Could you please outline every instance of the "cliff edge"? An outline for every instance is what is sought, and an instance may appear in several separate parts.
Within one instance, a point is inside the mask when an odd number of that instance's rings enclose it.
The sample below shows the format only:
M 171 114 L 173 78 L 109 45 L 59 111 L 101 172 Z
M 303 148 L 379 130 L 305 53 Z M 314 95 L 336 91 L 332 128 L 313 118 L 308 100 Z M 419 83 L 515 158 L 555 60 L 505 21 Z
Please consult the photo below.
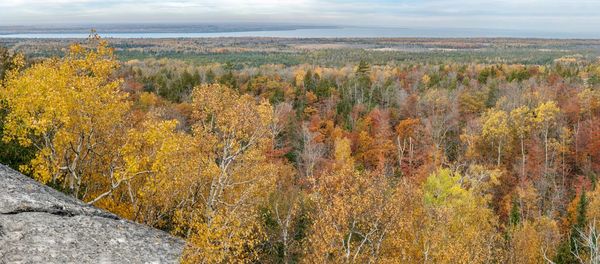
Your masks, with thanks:
M 115 215 L 91 206 L 41 184 L 3 165 L 0 165 L 0 263 L 177 263 L 184 246 L 184 241 L 159 230 L 119 218 Z

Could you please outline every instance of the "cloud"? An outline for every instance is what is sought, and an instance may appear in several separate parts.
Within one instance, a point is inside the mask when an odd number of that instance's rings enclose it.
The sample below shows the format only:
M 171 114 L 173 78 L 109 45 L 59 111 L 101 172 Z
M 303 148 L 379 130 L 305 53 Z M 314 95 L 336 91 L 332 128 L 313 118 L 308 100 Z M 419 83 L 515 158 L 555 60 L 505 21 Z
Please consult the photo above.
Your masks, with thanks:
M 61 24 L 139 22 L 253 22 L 274 23 L 281 22 L 301 24 L 330 24 L 411 27 L 459 27 L 516 29 L 521 28 L 545 30 L 546 29 L 558 30 L 595 31 L 600 25 L 600 17 L 596 14 L 600 7 L 600 1 L 594 0 L 407 0 L 375 0 L 369 1 L 347 0 L 0 0 L 0 24 Z

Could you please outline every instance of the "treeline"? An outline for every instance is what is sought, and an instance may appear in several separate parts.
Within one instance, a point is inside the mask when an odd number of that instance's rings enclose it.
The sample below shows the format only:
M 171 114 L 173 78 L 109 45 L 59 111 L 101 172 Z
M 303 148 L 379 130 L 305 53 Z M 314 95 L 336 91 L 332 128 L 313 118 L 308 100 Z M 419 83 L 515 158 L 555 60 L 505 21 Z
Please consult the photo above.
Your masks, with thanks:
M 350 64 L 355 64 L 361 60 L 365 60 L 374 65 L 385 65 L 391 62 L 398 64 L 416 64 L 414 63 L 440 64 L 450 61 L 464 63 L 476 62 L 485 63 L 532 64 L 548 64 L 561 57 L 572 55 L 573 51 L 564 51 L 560 50 L 544 51 L 533 49 L 493 49 L 471 50 L 445 50 L 436 48 L 431 50 L 393 49 L 375 49 L 339 48 L 340 49 L 295 50 L 291 52 L 279 51 L 275 52 L 255 51 L 232 51 L 209 53 L 189 53 L 168 51 L 164 52 L 153 52 L 133 50 L 125 50 L 116 52 L 122 60 L 141 60 L 157 58 L 181 60 L 198 65 L 219 63 L 223 64 L 230 63 L 247 67 L 256 67 L 271 64 L 282 64 L 288 66 L 304 64 L 321 65 L 332 67 L 338 67 Z
M 567 57 L 576 57 L 581 60 L 594 61 L 600 54 L 600 42 L 596 40 L 556 40 L 534 39 L 458 39 L 397 38 L 365 39 L 341 38 L 337 39 L 289 38 L 248 38 L 184 38 L 162 39 L 109 39 L 109 44 L 115 48 L 115 53 L 121 61 L 153 59 L 176 59 L 199 65 L 218 63 L 222 64 L 229 63 L 245 67 L 255 67 L 271 64 L 282 64 L 288 66 L 307 64 L 334 67 L 341 67 L 364 60 L 372 65 L 429 64 L 444 64 L 448 62 L 460 63 L 507 64 L 550 64 L 556 59 Z M 64 55 L 73 39 L 1 39 L 0 44 L 23 52 L 31 58 L 46 58 Z
M 26 66 L 22 55 L 7 55 L 1 66 L 9 68 L 1 88 L 3 145 L 17 149 L 21 156 L 2 154 L 0 158 L 38 180 L 75 197 L 135 221 L 151 225 L 187 239 L 183 260 L 192 263 L 258 262 L 263 263 L 544 263 L 596 263 L 600 261 L 597 220 L 600 216 L 600 188 L 596 188 L 600 164 L 600 64 L 577 60 L 562 60 L 541 65 L 464 63 L 450 60 L 439 64 L 425 63 L 373 65 L 366 61 L 333 68 L 310 63 L 293 66 L 271 64 L 253 67 L 232 63 L 193 64 L 171 59 L 147 59 L 119 63 L 106 43 L 95 37 L 87 43 L 72 46 L 66 56 Z

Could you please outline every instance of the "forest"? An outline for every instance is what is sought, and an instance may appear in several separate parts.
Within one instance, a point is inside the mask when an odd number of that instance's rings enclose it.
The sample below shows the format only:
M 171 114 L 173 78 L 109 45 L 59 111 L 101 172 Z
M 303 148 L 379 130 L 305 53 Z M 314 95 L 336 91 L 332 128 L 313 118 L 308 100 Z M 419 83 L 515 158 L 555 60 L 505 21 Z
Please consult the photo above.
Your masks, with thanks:
M 600 189 L 597 182 L 600 175 L 600 62 L 598 41 L 482 39 L 461 40 L 441 39 L 334 39 L 330 40 L 244 39 L 105 40 L 94 34 L 87 41 L 4 40 L 0 49 L 0 163 L 11 166 L 38 181 L 119 216 L 169 232 L 186 240 L 182 263 L 600 263 Z

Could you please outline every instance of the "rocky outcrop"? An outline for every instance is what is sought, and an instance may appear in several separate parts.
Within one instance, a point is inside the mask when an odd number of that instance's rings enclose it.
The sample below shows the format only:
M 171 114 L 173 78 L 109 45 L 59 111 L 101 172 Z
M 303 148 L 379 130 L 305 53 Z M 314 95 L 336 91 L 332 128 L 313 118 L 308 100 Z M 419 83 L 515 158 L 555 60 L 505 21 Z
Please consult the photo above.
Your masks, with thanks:
M 115 215 L 85 204 L 39 183 L 5 166 L 0 165 L 0 263 L 177 263 L 185 242 L 162 231 L 119 218 Z

